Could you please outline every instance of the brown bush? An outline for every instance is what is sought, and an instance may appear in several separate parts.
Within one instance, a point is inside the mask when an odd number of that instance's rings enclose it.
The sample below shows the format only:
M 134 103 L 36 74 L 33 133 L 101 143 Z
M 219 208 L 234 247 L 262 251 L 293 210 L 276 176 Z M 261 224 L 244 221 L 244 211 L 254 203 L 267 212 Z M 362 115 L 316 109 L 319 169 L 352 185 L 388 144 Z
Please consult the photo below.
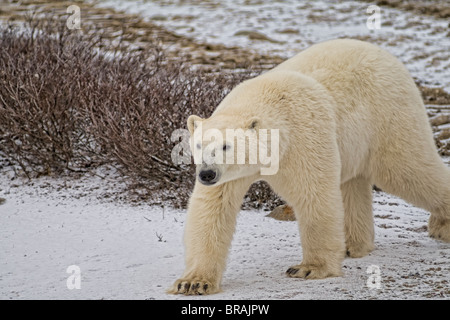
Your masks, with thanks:
M 154 44 L 149 50 L 132 50 L 106 42 L 96 30 L 81 32 L 71 31 L 55 18 L 38 23 L 29 20 L 28 27 L 23 31 L 10 27 L 0 29 L 0 153 L 9 158 L 30 178 L 44 174 L 72 171 L 83 172 L 103 164 L 115 166 L 132 187 L 143 189 L 145 193 L 139 192 L 140 197 L 166 201 L 177 207 L 184 207 L 193 186 L 193 165 L 178 166 L 172 163 L 171 153 L 175 143 L 170 138 L 175 129 L 185 128 L 185 122 L 190 113 L 207 117 L 233 86 L 250 76 L 251 72 L 217 74 L 212 75 L 193 68 L 181 57 L 176 61 L 167 58 L 162 48 Z M 279 202 L 267 185 L 253 186 L 246 198 L 246 207 L 273 206 Z
M 22 168 L 24 173 L 30 177 L 31 173 L 44 174 L 63 169 L 76 170 L 87 167 L 92 163 L 90 145 L 92 141 L 86 130 L 87 122 L 80 109 L 78 102 L 80 77 L 84 76 L 73 71 L 73 67 L 78 67 L 81 62 L 95 60 L 95 55 L 89 46 L 84 47 L 82 43 L 78 44 L 75 37 L 69 40 L 63 30 L 52 38 L 45 29 L 39 32 L 36 24 L 30 24 L 28 31 L 18 32 L 14 27 L 2 28 L 0 35 L 0 122 L 1 152 L 10 157 Z

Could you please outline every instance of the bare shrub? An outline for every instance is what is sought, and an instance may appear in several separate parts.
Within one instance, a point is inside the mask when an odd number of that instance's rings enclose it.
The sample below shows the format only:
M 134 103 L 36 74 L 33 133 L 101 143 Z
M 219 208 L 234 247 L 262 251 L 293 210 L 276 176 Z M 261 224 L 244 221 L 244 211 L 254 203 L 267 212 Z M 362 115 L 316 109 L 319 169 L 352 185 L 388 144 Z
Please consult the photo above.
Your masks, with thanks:
M 33 172 L 37 174 L 46 174 L 64 169 L 74 170 L 89 167 L 93 160 L 90 156 L 90 145 L 92 138 L 86 132 L 86 123 L 78 103 L 80 77 L 72 71 L 83 62 L 95 59 L 95 53 L 84 42 L 77 43 L 77 36 L 68 39 L 63 28 L 56 36 L 37 30 L 37 25 L 31 24 L 27 30 L 19 32 L 14 27 L 2 28 L 0 35 L 0 122 L 1 152 L 10 157 L 22 168 L 27 177 Z

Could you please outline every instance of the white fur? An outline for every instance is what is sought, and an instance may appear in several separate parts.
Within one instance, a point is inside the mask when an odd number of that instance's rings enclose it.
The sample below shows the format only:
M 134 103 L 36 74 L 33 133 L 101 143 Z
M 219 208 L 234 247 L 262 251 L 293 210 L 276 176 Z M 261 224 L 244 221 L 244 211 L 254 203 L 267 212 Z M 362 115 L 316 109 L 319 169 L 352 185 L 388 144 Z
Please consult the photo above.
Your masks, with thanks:
M 280 129 L 280 165 L 276 175 L 260 176 L 258 165 L 216 165 L 215 169 L 221 174 L 218 182 L 211 186 L 205 186 L 197 181 L 189 205 L 185 235 L 186 257 L 186 270 L 181 279 L 177 280 L 169 293 L 204 294 L 218 292 L 242 199 L 251 183 L 264 178 L 293 208 L 299 224 L 303 254 L 303 262 L 288 269 L 288 276 L 312 279 L 341 275 L 341 263 L 346 253 L 352 257 L 362 257 L 374 248 L 374 233 L 371 189 L 373 184 L 431 212 L 429 234 L 434 237 L 450 242 L 450 171 L 443 163 L 437 153 L 421 96 L 406 68 L 392 55 L 372 44 L 355 40 L 334 40 L 315 45 L 264 74 L 240 84 L 221 103 L 211 117 L 204 120 L 191 115 L 187 125 L 193 134 L 195 120 L 200 121 L 204 128 L 248 128 L 256 118 L 257 128 Z

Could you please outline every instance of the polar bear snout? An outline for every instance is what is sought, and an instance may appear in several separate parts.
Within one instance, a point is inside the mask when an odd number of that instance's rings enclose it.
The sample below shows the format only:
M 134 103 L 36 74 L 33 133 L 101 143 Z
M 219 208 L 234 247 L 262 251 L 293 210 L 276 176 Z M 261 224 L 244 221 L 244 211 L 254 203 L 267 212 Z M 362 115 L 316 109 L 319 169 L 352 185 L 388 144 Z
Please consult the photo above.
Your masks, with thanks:
M 213 170 L 201 170 L 199 174 L 199 179 L 203 182 L 209 183 L 213 183 L 215 178 L 216 178 L 216 172 Z
M 199 171 L 198 175 L 198 179 L 202 184 L 207 185 L 212 185 L 216 183 L 219 179 L 220 175 L 219 171 L 215 168 L 207 167 L 202 167 Z

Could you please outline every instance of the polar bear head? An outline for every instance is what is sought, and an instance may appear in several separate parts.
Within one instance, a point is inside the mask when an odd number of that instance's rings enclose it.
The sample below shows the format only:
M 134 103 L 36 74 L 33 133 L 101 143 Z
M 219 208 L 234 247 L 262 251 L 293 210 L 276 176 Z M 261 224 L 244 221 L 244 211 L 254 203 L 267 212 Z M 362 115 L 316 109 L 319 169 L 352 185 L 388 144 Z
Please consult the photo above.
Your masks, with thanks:
M 263 129 L 261 118 L 257 116 L 247 116 L 239 117 L 234 114 L 217 113 L 206 120 L 194 115 L 189 117 L 187 123 L 190 134 L 190 145 L 196 167 L 196 176 L 199 182 L 205 185 L 216 185 L 243 177 L 256 175 L 274 174 L 278 169 L 278 148 L 279 140 L 277 136 L 278 130 Z

